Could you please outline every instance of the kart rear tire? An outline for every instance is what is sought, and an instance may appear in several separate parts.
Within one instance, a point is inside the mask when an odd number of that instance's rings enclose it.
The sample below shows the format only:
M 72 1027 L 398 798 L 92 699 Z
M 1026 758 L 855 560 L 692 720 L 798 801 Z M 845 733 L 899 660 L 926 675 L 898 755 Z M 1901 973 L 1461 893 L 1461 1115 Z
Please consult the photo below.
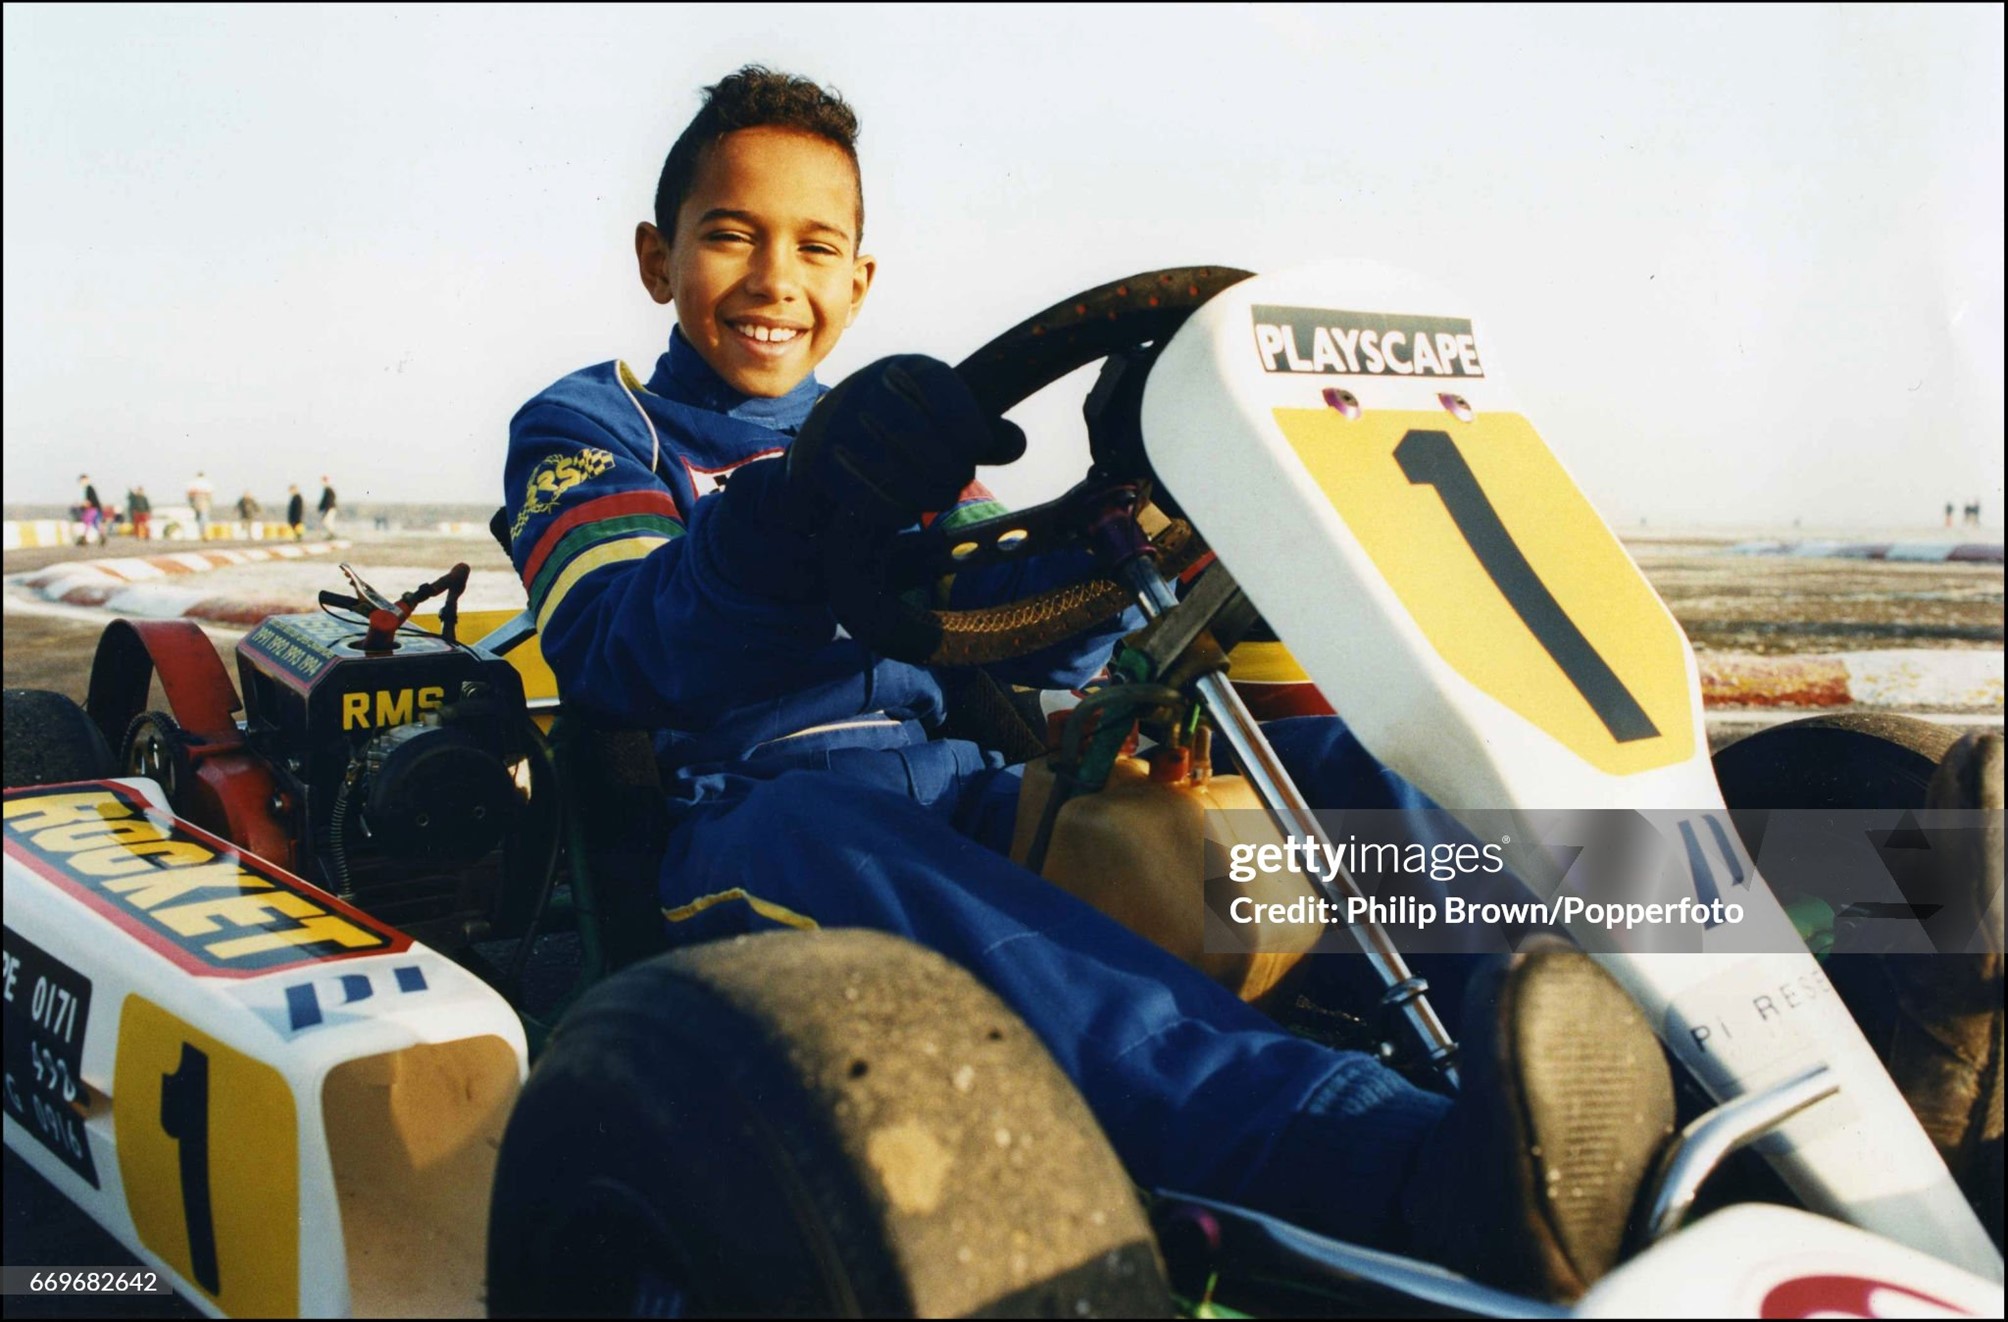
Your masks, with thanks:
M 1731 743 L 1715 754 L 1713 762 L 1726 805 L 1732 809 L 1915 809 L 1924 807 L 1927 786 L 1940 760 L 1961 734 L 1957 728 L 1900 715 L 1879 713 L 1841 713 L 1811 717 L 1771 727 Z
M 488 1304 L 492 1316 L 676 1315 L 1167 1316 L 1171 1305 L 1154 1241 L 1133 1188 L 1084 1103 L 1024 1023 L 966 972 L 925 948 L 873 931 L 774 932 L 673 952 L 631 967 L 591 990 L 561 1023 L 514 1109 L 499 1155 L 490 1222 Z
M 73 699 L 51 690 L 7 689 L 0 696 L 0 706 L 4 706 L 4 742 L 0 742 L 0 761 L 4 761 L 4 783 L 10 788 L 109 778 L 117 775 L 116 762 L 101 731 Z

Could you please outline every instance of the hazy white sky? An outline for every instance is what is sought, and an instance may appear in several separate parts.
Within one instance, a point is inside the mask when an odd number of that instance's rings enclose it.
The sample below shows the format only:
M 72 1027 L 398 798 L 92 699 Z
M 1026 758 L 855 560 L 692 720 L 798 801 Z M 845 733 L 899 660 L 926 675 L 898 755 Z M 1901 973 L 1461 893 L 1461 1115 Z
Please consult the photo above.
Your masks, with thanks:
M 822 371 L 827 381 L 884 353 L 918 349 L 954 360 L 1056 297 L 1138 270 L 1208 261 L 1267 271 L 1333 255 L 1377 257 L 1467 294 L 1528 413 L 1611 520 L 1935 523 L 1944 501 L 1982 500 L 1995 527 L 2003 504 L 2003 9 L 1976 7 L 1493 8 L 1130 5 L 1116 8 L 645 6 L 6 7 L 4 30 L 4 482 L 8 501 L 64 501 L 85 469 L 111 494 L 143 481 L 160 500 L 203 466 L 226 498 L 249 486 L 265 500 L 329 471 L 347 499 L 498 501 L 507 420 L 519 403 L 567 370 L 617 356 L 652 364 L 670 323 L 635 280 L 630 231 L 648 213 L 661 158 L 709 81 L 754 60 L 833 83 L 860 111 L 870 250 L 881 272 L 864 317 Z M 991 484 L 1020 505 L 1060 491 L 1082 465 L 1076 380 L 1021 408 L 1034 448 Z

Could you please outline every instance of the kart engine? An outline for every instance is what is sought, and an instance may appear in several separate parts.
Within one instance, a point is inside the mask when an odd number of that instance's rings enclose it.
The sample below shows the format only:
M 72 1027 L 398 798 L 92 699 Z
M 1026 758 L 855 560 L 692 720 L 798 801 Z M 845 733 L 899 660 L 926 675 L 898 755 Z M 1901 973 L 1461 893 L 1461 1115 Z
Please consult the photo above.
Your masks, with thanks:
M 530 802 L 535 733 L 528 716 L 520 676 L 502 657 L 409 628 L 367 631 L 360 621 L 324 614 L 269 617 L 239 644 L 237 653 L 247 744 L 269 764 L 278 788 L 271 807 L 286 818 L 297 847 L 295 870 L 342 898 L 430 943 L 450 950 L 494 932 L 504 876 L 511 868 L 548 863 L 548 826 Z

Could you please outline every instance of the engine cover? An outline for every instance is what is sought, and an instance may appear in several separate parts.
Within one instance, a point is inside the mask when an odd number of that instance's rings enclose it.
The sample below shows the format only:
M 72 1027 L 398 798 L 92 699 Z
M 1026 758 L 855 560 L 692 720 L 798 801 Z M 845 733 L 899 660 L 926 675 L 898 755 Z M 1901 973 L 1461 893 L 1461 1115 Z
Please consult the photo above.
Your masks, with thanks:
M 498 844 L 511 804 L 513 787 L 500 761 L 464 728 L 404 724 L 379 734 L 366 748 L 364 778 L 368 787 L 362 820 L 373 846 L 386 852 L 424 858 L 468 862 L 479 858 Z
M 457 880 L 437 869 L 480 859 L 501 844 L 520 801 L 512 776 L 528 747 L 526 707 L 519 673 L 501 657 L 412 629 L 399 632 L 391 649 L 364 651 L 364 624 L 326 614 L 270 616 L 237 649 L 247 742 L 272 765 L 297 814 L 302 872 L 334 892 L 365 897 L 400 924 L 418 928 L 466 908 Z

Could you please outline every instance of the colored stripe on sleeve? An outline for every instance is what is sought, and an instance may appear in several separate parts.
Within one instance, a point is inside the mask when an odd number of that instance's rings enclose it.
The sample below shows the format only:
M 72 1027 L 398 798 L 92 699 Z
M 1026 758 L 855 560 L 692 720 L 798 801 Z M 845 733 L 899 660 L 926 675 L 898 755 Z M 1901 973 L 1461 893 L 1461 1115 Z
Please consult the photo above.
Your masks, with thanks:
M 573 559 L 563 570 L 553 584 L 549 595 L 536 610 L 538 631 L 547 632 L 550 619 L 567 595 L 578 582 L 596 570 L 612 564 L 643 558 L 657 547 L 665 544 L 671 539 L 664 537 L 632 537 L 600 544 Z
M 956 507 L 938 518 L 937 522 L 943 531 L 952 531 L 971 524 L 1007 514 L 1009 509 L 1000 502 L 993 499 L 976 501 Z
M 597 498 L 572 507 L 549 524 L 542 532 L 522 571 L 522 576 L 526 584 L 535 579 L 544 563 L 568 532 L 584 523 L 632 514 L 656 514 L 675 522 L 678 518 L 678 510 L 668 492 L 657 489 L 624 492 Z
M 574 529 L 551 551 L 538 574 L 525 584 L 533 610 L 538 609 L 556 581 L 578 556 L 599 545 L 635 537 L 652 537 L 658 542 L 682 536 L 684 531 L 680 524 L 658 514 L 630 514 L 605 519 Z
M 970 522 L 1003 514 L 1009 511 L 980 480 L 974 480 L 964 487 L 953 504 L 947 510 L 924 513 L 920 521 L 922 528 L 930 528 L 940 521 L 945 528 L 954 528 Z M 964 512 L 979 509 L 983 512 L 971 515 Z

